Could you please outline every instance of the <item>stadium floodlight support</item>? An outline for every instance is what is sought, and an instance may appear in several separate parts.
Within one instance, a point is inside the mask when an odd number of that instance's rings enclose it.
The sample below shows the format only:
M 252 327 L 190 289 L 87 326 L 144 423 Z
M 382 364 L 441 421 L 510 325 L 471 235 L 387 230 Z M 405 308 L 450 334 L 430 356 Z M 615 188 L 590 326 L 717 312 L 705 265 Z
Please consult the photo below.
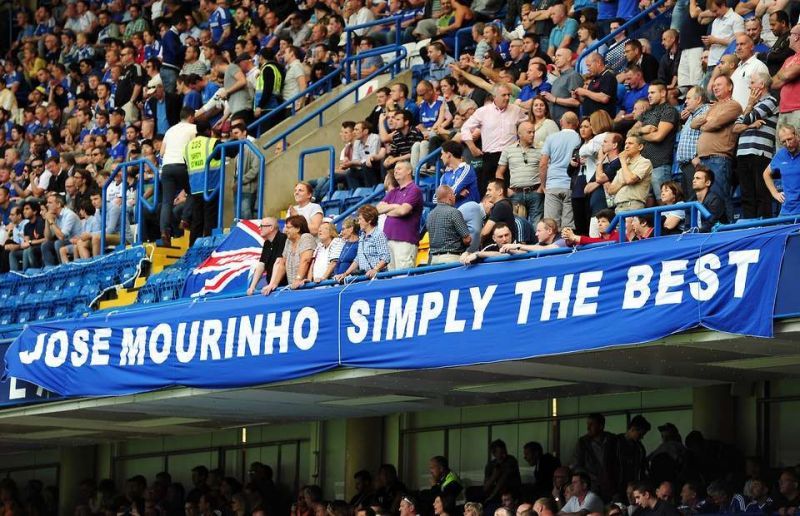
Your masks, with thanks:
M 627 211 L 618 212 L 609 225 L 605 232 L 610 233 L 619 225 L 619 241 L 624 243 L 626 236 L 626 219 L 633 216 L 650 215 L 657 216 L 664 212 L 684 210 L 690 212 L 690 229 L 693 230 L 699 227 L 700 218 L 710 218 L 712 214 L 699 202 L 694 201 L 681 203 Z M 661 236 L 661 224 L 653 222 L 653 236 L 657 237 Z
M 331 108 L 338 106 L 339 101 L 355 93 L 355 102 L 359 101 L 359 88 L 374 78 L 388 71 L 393 71 L 396 65 L 404 60 L 407 55 L 406 49 L 402 46 L 397 49 L 390 47 L 385 47 L 364 52 L 347 59 L 354 61 L 391 52 L 399 53 L 391 61 L 387 62 L 367 76 L 349 84 L 341 91 L 332 98 L 327 100 L 324 104 L 313 109 L 309 108 L 305 114 L 301 113 L 302 117 L 296 121 L 280 134 L 274 137 L 261 147 L 267 150 L 280 142 L 285 149 L 288 142 L 288 137 L 297 130 L 313 119 L 318 118 L 319 127 L 324 126 L 323 113 Z M 324 81 L 328 77 L 339 73 L 338 69 L 319 81 Z M 261 119 L 250 125 L 258 124 Z
M 214 231 L 215 235 L 223 232 L 224 198 L 224 187 L 227 170 L 226 163 L 226 149 L 235 148 L 234 154 L 238 157 L 236 179 L 237 183 L 236 198 L 234 209 L 234 219 L 239 221 L 241 212 L 241 199 L 244 170 L 244 161 L 243 156 L 245 147 L 255 154 L 259 162 L 259 167 L 257 201 L 257 216 L 260 220 L 263 215 L 263 206 L 264 184 L 266 165 L 265 157 L 257 145 L 246 138 L 241 140 L 233 140 L 217 144 L 207 157 L 204 168 L 203 191 L 204 200 L 208 202 L 212 201 L 215 194 L 218 195 L 218 205 L 217 226 Z M 214 187 L 210 188 L 209 181 L 210 163 L 218 153 L 220 157 L 219 183 Z
M 159 185 L 160 181 L 158 169 L 147 157 L 134 160 L 118 163 L 103 186 L 101 191 L 102 203 L 102 211 L 100 241 L 101 255 L 106 252 L 107 206 L 107 189 L 119 174 L 123 174 L 122 180 L 121 197 L 122 203 L 119 226 L 120 236 L 120 243 L 116 249 L 124 249 L 127 242 L 127 172 L 130 167 L 138 167 L 136 203 L 134 215 L 137 225 L 137 229 L 133 244 L 137 245 L 143 242 L 143 228 L 144 208 L 149 212 L 157 210 L 160 190 Z M 144 198 L 144 188 L 146 183 L 144 173 L 146 168 L 153 172 L 153 196 L 149 201 Z
M 305 158 L 306 156 L 318 153 L 327 152 L 329 156 L 329 165 L 328 169 L 329 183 L 329 188 L 328 197 L 332 196 L 336 185 L 335 176 L 335 169 L 336 149 L 331 145 L 327 145 L 301 150 L 298 160 L 298 181 L 300 182 L 304 181 L 305 173 Z
M 665 4 L 667 0 L 659 0 L 643 11 L 642 11 L 635 16 L 625 21 L 625 23 L 604 37 L 596 41 L 581 53 L 576 62 L 574 69 L 580 73 L 580 67 L 582 62 L 587 56 L 596 51 L 604 45 L 613 41 L 616 36 L 634 27 L 636 27 L 639 21 L 647 17 L 652 13 Z M 609 45 L 609 51 L 613 48 Z

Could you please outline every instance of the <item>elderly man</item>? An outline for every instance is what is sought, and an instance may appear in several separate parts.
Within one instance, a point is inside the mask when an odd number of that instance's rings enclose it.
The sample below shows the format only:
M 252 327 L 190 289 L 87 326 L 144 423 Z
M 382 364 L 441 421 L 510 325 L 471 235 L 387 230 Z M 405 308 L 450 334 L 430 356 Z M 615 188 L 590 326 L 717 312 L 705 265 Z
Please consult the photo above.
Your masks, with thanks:
M 247 291 L 247 295 L 253 295 L 258 284 L 265 272 L 267 276 L 267 284 L 271 278 L 274 268 L 278 260 L 282 260 L 282 255 L 287 239 L 285 234 L 280 232 L 277 220 L 273 217 L 265 217 L 260 224 L 260 232 L 264 240 L 262 252 L 253 274 L 250 285 Z M 282 285 L 286 284 L 285 276 L 282 281 Z
M 516 141 L 516 128 L 519 123 L 528 119 L 527 112 L 518 106 L 510 104 L 511 90 L 510 85 L 501 84 L 494 87 L 494 102 L 479 108 L 463 125 L 460 133 L 462 141 L 469 149 L 473 157 L 483 156 L 483 164 L 478 175 L 479 187 L 483 192 L 488 183 L 489 179 L 495 175 L 500 158 L 502 150 Z M 480 149 L 474 144 L 474 129 L 480 129 L 482 148 Z
M 388 192 L 381 202 L 377 205 L 378 213 L 385 214 L 387 218 L 384 224 L 383 231 L 387 239 L 391 255 L 390 270 L 411 268 L 415 266 L 418 247 L 420 222 L 423 205 L 421 191 L 413 181 L 412 168 L 409 162 L 401 161 L 394 166 L 394 176 L 398 183 L 397 187 Z
M 738 66 L 731 76 L 733 83 L 733 90 L 732 97 L 745 109 L 748 105 L 751 91 L 750 86 L 750 82 L 751 78 L 758 74 L 768 74 L 768 67 L 761 61 L 760 61 L 754 52 L 754 44 L 752 39 L 746 34 L 739 34 L 735 37 L 736 45 L 735 53 L 740 61 Z
M 534 125 L 527 121 L 519 124 L 518 129 L 519 142 L 503 149 L 495 177 L 501 178 L 509 184 L 512 197 L 512 204 L 524 206 L 529 221 L 534 228 L 543 215 L 544 195 L 539 191 L 541 183 L 539 171 L 534 162 L 533 157 Z M 511 176 L 506 178 L 506 171 Z
M 440 185 L 436 191 L 437 205 L 430 213 L 426 221 L 426 226 L 429 234 L 430 248 L 430 265 L 445 263 L 457 262 L 471 241 L 470 233 L 463 216 L 459 210 L 454 207 L 455 201 L 455 194 L 452 188 L 446 185 Z
M 609 115 L 613 117 L 616 108 L 617 80 L 612 72 L 606 68 L 604 58 L 597 53 L 592 53 L 586 58 L 586 62 L 591 78 L 586 88 L 582 86 L 575 89 L 574 93 L 581 102 L 583 116 L 591 116 L 592 113 L 601 109 L 607 111 Z
M 772 216 L 772 199 L 762 176 L 773 157 L 778 113 L 778 101 L 770 92 L 771 78 L 769 74 L 761 72 L 751 77 L 748 99 L 743 115 L 737 118 L 734 127 L 734 133 L 740 134 L 737 149 L 737 161 L 736 172 L 739 180 L 743 214 L 744 218 L 752 218 L 761 217 L 768 218 Z
M 770 164 L 763 172 L 763 178 L 769 191 L 774 199 L 782 204 L 780 215 L 795 215 L 800 214 L 800 162 L 797 158 L 800 153 L 800 141 L 796 127 L 789 125 L 779 126 L 778 136 L 783 147 L 776 153 Z M 783 192 L 777 192 L 772 176 L 773 171 L 780 171 L 782 180 Z
M 578 127 L 578 118 L 573 112 L 566 112 L 561 119 L 561 131 L 550 135 L 545 141 L 539 164 L 540 190 L 544 195 L 544 217 L 554 219 L 559 227 L 570 227 L 574 226 L 568 170 L 574 151 L 581 143 L 581 139 L 576 131 Z
M 699 129 L 701 133 L 698 139 L 696 164 L 701 163 L 713 171 L 715 175 L 714 186 L 716 191 L 725 202 L 727 216 L 729 220 L 733 218 L 733 209 L 731 195 L 731 189 L 732 161 L 737 140 L 737 136 L 733 131 L 734 122 L 742 112 L 741 105 L 731 97 L 733 84 L 729 77 L 722 75 L 715 78 L 712 87 L 713 92 L 717 100 L 704 115 L 696 118 L 691 123 L 692 129 Z

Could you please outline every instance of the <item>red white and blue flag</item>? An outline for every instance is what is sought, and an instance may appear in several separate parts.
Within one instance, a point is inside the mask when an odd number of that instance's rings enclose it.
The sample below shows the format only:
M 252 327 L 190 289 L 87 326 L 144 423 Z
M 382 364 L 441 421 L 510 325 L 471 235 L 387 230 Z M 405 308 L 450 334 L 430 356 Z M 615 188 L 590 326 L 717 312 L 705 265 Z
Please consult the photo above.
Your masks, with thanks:
M 230 232 L 227 238 L 212 252 L 211 256 L 203 262 L 187 277 L 183 291 L 183 297 L 193 297 L 234 292 L 243 292 L 247 289 L 255 267 L 259 260 L 264 242 L 263 238 L 260 234 L 259 220 L 242 220 Z

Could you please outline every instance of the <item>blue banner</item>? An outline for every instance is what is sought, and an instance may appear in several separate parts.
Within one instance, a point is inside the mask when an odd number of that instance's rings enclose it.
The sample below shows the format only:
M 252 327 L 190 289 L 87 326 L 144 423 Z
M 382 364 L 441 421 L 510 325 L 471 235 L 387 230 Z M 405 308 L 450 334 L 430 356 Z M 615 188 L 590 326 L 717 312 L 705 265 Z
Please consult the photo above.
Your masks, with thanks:
M 771 337 L 777 285 L 787 238 L 797 225 L 711 234 L 691 234 L 584 250 L 564 255 L 483 264 L 409 277 L 373 281 L 336 287 L 233 299 L 210 299 L 90 317 L 83 320 L 31 325 L 15 340 L 6 356 L 6 373 L 67 396 L 128 394 L 179 385 L 206 388 L 235 388 L 306 376 L 339 366 L 408 369 L 466 365 L 648 342 L 700 325 L 719 331 L 765 337 Z
M 0 380 L 0 407 L 11 406 L 60 399 L 60 396 L 49 392 L 40 387 L 25 381 L 12 377 L 7 377 Z M 0 345 L 0 356 L 4 356 L 9 346 L 9 343 L 4 343 Z

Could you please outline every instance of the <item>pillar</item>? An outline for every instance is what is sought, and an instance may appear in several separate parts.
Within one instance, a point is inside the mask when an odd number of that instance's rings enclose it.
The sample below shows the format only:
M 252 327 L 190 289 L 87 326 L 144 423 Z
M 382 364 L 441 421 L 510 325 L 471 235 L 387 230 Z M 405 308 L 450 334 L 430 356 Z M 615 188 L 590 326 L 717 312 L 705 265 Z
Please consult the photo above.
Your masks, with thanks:
M 59 462 L 60 466 L 59 475 L 59 514 L 72 514 L 77 503 L 79 482 L 87 478 L 95 478 L 96 468 L 96 455 L 94 446 L 76 446 L 59 448 Z
M 382 462 L 383 422 L 383 417 L 348 418 L 346 425 L 346 438 L 344 479 L 346 499 L 348 500 L 355 495 L 355 482 L 354 478 L 355 473 L 363 469 L 375 473 Z
M 693 429 L 701 432 L 706 439 L 713 439 L 732 444 L 737 443 L 734 397 L 731 392 L 731 384 L 725 384 L 706 387 L 693 388 Z

